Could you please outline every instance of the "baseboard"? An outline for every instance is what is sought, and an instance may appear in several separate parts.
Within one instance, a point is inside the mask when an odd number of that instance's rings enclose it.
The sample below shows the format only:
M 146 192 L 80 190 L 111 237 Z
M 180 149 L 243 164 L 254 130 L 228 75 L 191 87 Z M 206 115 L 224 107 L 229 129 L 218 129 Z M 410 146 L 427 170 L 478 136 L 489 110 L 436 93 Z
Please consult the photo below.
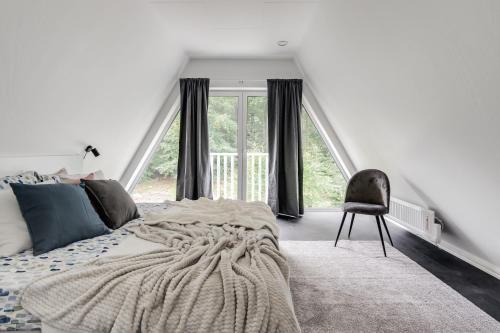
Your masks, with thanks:
M 441 238 L 437 244 L 424 235 L 417 232 L 393 220 L 386 216 L 386 220 L 399 227 L 409 232 L 434 245 L 456 257 L 462 260 L 492 276 L 500 280 L 500 268 L 493 264 L 467 251 L 463 250 L 452 244 L 443 240 Z
M 438 247 L 447 252 L 474 266 L 479 269 L 491 275 L 500 280 L 500 267 L 497 266 L 469 252 L 461 249 L 447 241 L 441 240 L 439 244 L 437 244 Z

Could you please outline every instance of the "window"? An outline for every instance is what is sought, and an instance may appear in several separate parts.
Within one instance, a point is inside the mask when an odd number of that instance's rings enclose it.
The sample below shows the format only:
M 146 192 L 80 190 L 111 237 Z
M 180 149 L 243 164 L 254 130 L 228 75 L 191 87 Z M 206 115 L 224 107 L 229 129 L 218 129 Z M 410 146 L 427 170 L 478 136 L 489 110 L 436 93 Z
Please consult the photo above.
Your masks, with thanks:
M 267 202 L 268 178 L 268 140 L 267 109 L 267 96 L 246 96 L 246 158 L 247 162 L 246 183 L 246 197 L 250 202 L 255 200 Z
M 268 149 L 267 98 L 265 92 L 231 92 L 211 91 L 209 98 L 208 116 L 210 156 L 212 175 L 212 186 L 214 199 L 221 198 L 239 199 L 251 201 L 267 201 L 268 185 Z M 302 108 L 302 142 L 304 173 L 304 203 L 306 208 L 328 208 L 339 207 L 343 201 L 346 185 L 346 181 L 307 111 Z M 180 117 L 177 115 L 153 154 L 151 159 L 132 194 L 133 199 L 137 202 L 162 202 L 166 200 L 175 200 L 178 150 L 179 143 Z
M 166 200 L 176 200 L 176 187 L 177 165 L 179 142 L 180 118 L 177 114 L 166 134 L 161 141 L 152 156 L 152 158 L 134 189 L 132 193 L 132 198 L 137 202 L 163 202 Z
M 329 208 L 338 207 L 343 203 L 346 185 L 346 181 L 343 175 L 334 160 L 324 141 L 306 110 L 302 108 L 301 120 L 302 134 L 303 168 L 303 176 L 304 204 L 305 208 Z
M 239 167 L 238 140 L 238 128 L 239 98 L 238 94 L 230 96 L 218 95 L 211 94 L 209 98 L 208 115 L 209 138 L 210 158 L 212 174 L 212 187 L 214 199 L 221 198 L 238 199 L 239 188 L 238 181 L 240 178 L 238 174 Z
M 210 92 L 208 114 L 212 179 L 212 184 L 214 199 L 220 198 L 241 199 L 251 201 L 267 201 L 267 163 L 268 159 L 267 144 L 267 98 L 264 92 Z

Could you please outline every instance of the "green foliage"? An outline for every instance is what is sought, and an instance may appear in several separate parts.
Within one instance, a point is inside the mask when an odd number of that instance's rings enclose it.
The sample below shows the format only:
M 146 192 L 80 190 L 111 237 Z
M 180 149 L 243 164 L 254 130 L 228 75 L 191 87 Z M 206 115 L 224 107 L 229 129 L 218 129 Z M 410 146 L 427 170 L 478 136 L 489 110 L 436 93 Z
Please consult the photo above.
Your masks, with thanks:
M 211 152 L 224 153 L 232 153 L 237 152 L 237 138 L 238 128 L 237 124 L 238 108 L 238 97 L 216 96 L 209 97 L 209 110 L 216 110 L 216 112 L 208 112 L 209 132 L 209 144 Z
M 247 152 L 255 152 L 264 153 L 268 152 L 268 142 L 267 103 L 267 97 L 263 96 L 249 96 L 247 103 Z
M 344 177 L 335 163 L 327 147 L 311 119 L 304 109 L 301 114 L 302 136 L 302 145 L 304 168 L 303 172 L 304 190 L 304 205 L 307 207 L 338 207 L 343 202 L 346 184 Z
M 157 148 L 150 162 L 141 179 L 141 182 L 153 179 L 176 177 L 177 173 L 177 164 L 179 147 L 180 117 L 177 115 L 164 137 Z
M 306 207 L 336 207 L 342 203 L 345 191 L 346 182 L 318 131 L 307 113 L 303 109 L 302 114 L 302 144 L 304 167 L 304 202 Z M 237 146 L 238 126 L 237 122 L 238 112 L 238 97 L 226 97 L 212 96 L 209 100 L 209 110 L 217 110 L 208 114 L 209 128 L 209 142 L 211 152 L 224 153 L 237 152 Z M 175 184 L 175 179 L 177 172 L 177 165 L 179 142 L 180 119 L 177 115 L 171 126 L 157 148 L 140 182 L 143 187 L 152 186 L 155 179 L 166 184 Z M 263 96 L 250 96 L 247 101 L 247 152 L 252 153 L 268 153 L 267 144 L 268 140 L 267 131 L 267 98 Z M 248 161 L 248 189 L 250 185 L 250 171 L 258 172 L 257 164 L 252 168 Z M 262 172 L 261 177 L 266 174 Z

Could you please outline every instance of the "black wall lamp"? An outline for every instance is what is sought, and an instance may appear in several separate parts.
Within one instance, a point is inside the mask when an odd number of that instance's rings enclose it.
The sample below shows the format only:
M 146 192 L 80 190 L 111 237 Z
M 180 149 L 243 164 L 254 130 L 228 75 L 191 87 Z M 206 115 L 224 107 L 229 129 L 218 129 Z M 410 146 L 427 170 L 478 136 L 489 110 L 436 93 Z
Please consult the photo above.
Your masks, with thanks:
M 86 155 L 90 152 L 95 156 L 93 157 L 97 157 L 101 155 L 100 154 L 98 150 L 94 147 L 90 145 L 88 145 L 85 149 L 85 154 L 83 158 L 85 159 Z

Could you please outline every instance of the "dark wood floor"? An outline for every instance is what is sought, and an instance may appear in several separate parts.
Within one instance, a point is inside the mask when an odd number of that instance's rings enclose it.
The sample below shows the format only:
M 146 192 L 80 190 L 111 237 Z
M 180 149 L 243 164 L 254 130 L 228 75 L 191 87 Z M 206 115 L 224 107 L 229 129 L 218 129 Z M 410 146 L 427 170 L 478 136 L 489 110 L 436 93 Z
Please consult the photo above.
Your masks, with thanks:
M 388 227 L 395 246 L 398 250 L 416 262 L 498 321 L 500 321 L 500 280 L 493 277 L 399 227 L 388 222 Z M 306 212 L 301 219 L 289 219 L 279 218 L 278 222 L 280 226 L 280 240 L 335 240 L 342 216 L 341 212 Z M 379 240 L 378 231 L 374 217 L 357 215 L 351 234 L 351 240 Z M 346 239 L 350 220 L 350 214 L 345 223 L 340 239 Z

